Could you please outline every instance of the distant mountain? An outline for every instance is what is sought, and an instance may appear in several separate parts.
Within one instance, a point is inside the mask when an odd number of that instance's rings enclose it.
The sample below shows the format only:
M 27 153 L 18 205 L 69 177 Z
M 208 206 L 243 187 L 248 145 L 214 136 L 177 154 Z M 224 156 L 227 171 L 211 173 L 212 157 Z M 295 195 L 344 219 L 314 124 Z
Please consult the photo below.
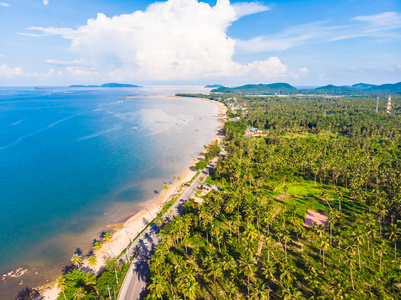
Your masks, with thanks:
M 211 85 L 206 85 L 203 87 L 208 88 L 216 88 L 225 87 L 223 85 L 215 84 Z
M 274 83 L 272 84 L 250 84 L 234 88 L 222 87 L 212 90 L 212 92 L 230 93 L 241 94 L 291 94 L 298 90 L 289 84 L 287 83 Z
M 107 84 L 103 84 L 99 87 L 141 87 L 141 86 L 129 84 L 112 83 L 105 83 Z
M 68 87 L 77 88 L 82 88 L 97 87 L 101 87 L 98 85 L 71 85 Z
M 368 89 L 378 86 L 376 85 L 363 83 L 360 83 L 352 85 L 353 88 L 362 89 Z
M 339 95 L 348 94 L 354 92 L 358 92 L 356 89 L 350 86 L 340 86 L 329 85 L 321 87 L 320 87 L 310 90 L 311 93 L 322 94 Z
M 258 95 L 292 95 L 296 94 L 313 95 L 367 95 L 389 93 L 401 93 L 401 82 L 400 83 L 377 85 L 362 83 L 355 84 L 351 86 L 336 86 L 332 84 L 320 87 L 308 89 L 298 89 L 287 83 L 259 84 L 249 84 L 233 88 L 225 87 L 220 87 L 211 91 L 212 92 L 224 93 Z
M 113 83 L 104 83 L 106 84 L 98 85 L 72 85 L 69 87 L 76 88 L 84 88 L 101 87 L 117 88 L 124 87 L 141 87 L 141 86 L 129 84 Z
M 377 91 L 379 91 L 387 93 L 401 93 L 401 82 L 394 84 L 385 84 L 373 87 L 372 90 Z

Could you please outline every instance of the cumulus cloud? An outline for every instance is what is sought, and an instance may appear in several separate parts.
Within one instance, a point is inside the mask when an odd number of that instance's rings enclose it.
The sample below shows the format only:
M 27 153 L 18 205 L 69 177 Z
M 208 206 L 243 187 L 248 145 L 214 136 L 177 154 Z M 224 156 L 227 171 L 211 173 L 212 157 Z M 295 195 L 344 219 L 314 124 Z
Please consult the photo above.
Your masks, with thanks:
M 43 3 L 46 7 L 49 3 L 49 1 L 47 0 L 43 0 Z
M 300 67 L 298 71 L 302 74 L 307 74 L 308 73 L 308 69 L 305 67 L 301 68 Z
M 22 69 L 23 68 L 18 67 L 14 68 L 8 67 L 8 65 L 4 64 L 0 66 L 0 79 L 5 78 L 14 78 L 14 77 L 23 75 L 24 73 Z
M 9 7 L 10 5 L 10 4 L 2 2 L 0 2 L 0 7 Z
M 54 71 L 55 70 L 51 69 L 46 73 L 30 72 L 25 72 L 21 67 L 17 67 L 13 68 L 8 66 L 7 64 L 2 64 L 4 65 L 0 65 L 0 79 L 10 79 L 18 77 L 28 77 L 32 78 L 45 79 L 50 77 L 53 75 Z
M 87 24 L 76 29 L 66 28 L 54 28 L 32 27 L 28 29 L 40 31 L 42 35 L 59 35 L 71 41 L 70 49 L 80 57 L 78 61 L 88 66 L 67 66 L 67 71 L 77 76 L 84 76 L 96 74 L 116 79 L 147 80 L 186 80 L 206 78 L 252 76 L 257 75 L 264 78 L 271 78 L 285 76 L 286 68 L 276 56 L 263 61 L 246 64 L 240 64 L 233 61 L 234 50 L 236 42 L 226 34 L 228 27 L 242 16 L 267 10 L 269 8 L 257 3 L 243 3 L 231 5 L 229 0 L 217 0 L 216 5 L 212 7 L 208 4 L 194 0 L 169 0 L 165 2 L 157 2 L 148 6 L 146 10 L 112 17 L 99 13 L 95 19 L 89 19 Z M 56 64 L 56 61 L 49 60 L 51 64 Z

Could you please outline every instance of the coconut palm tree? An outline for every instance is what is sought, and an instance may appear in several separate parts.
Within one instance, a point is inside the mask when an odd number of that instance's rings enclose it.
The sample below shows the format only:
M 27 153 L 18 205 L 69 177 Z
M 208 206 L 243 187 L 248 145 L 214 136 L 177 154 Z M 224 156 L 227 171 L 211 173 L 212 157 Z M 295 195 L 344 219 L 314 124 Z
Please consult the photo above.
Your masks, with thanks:
M 78 267 L 79 269 L 79 267 L 82 262 L 82 256 L 79 255 L 75 253 L 72 257 L 71 260 L 72 264 Z
M 114 256 L 113 252 L 109 243 L 111 240 L 112 239 L 112 235 L 110 233 L 106 233 L 103 238 L 103 242 L 108 245 L 109 248 L 112 256 L 113 258 Z
M 102 247 L 101 243 L 97 242 L 96 241 L 93 247 L 94 251 L 99 251 Z
M 95 292 L 98 296 L 98 292 L 96 288 L 96 283 L 97 283 L 95 275 L 94 275 L 91 273 L 85 273 L 84 276 L 84 282 L 87 287 L 91 287 Z
M 256 285 L 252 290 L 250 299 L 261 300 L 269 299 L 271 289 L 263 283 L 263 281 L 259 279 L 256 284 Z
M 363 235 L 360 229 L 358 228 L 359 229 L 355 231 L 351 234 L 353 238 L 354 242 L 357 246 L 358 260 L 359 265 L 359 269 L 361 268 L 360 255 L 360 245 L 362 245 L 364 240 Z
M 320 242 L 320 247 L 322 251 L 323 263 L 323 269 L 325 266 L 325 250 L 327 250 L 329 246 L 329 243 L 326 237 L 323 237 Z
M 77 289 L 76 287 L 73 298 L 75 300 L 81 300 L 85 298 L 87 294 L 84 289 L 83 287 L 78 287 Z
M 163 299 L 163 296 L 164 294 L 167 290 L 168 289 L 166 285 L 165 284 L 165 280 L 164 276 L 159 275 L 155 275 L 157 276 L 152 277 L 152 282 L 149 286 L 148 289 L 159 299 Z
M 349 265 L 350 271 L 350 277 L 351 281 L 352 289 L 354 289 L 353 274 L 353 271 L 352 273 L 353 268 L 352 268 L 354 264 L 353 254 L 353 250 L 351 247 L 349 253 L 346 257 L 346 260 Z
M 184 297 L 189 297 L 189 299 L 195 299 L 200 290 L 199 287 L 199 283 L 195 280 L 187 280 L 185 284 L 184 283 L 183 291 Z
M 95 267 L 97 264 L 97 260 L 96 256 L 92 255 L 88 258 L 88 265 L 91 267 Z
M 397 257 L 397 242 L 400 237 L 401 232 L 399 228 L 398 228 L 396 224 L 392 224 L 390 228 L 389 239 L 394 242 L 394 257 L 395 261 Z
M 64 277 L 59 277 L 56 282 L 56 287 L 63 293 L 64 299 L 65 300 L 67 300 L 65 293 L 65 291 L 67 288 L 66 281 Z
M 254 276 L 255 271 L 256 263 L 255 259 L 248 253 L 248 254 L 241 258 L 240 261 L 240 265 L 244 273 L 247 278 L 248 283 L 247 285 L 248 293 L 248 297 L 249 299 L 250 291 L 249 289 L 250 285 L 250 278 Z
M 379 255 L 380 265 L 380 271 L 382 267 L 382 258 L 385 253 L 386 255 L 385 248 L 385 241 L 383 241 L 380 245 L 378 250 L 377 251 L 378 257 Z

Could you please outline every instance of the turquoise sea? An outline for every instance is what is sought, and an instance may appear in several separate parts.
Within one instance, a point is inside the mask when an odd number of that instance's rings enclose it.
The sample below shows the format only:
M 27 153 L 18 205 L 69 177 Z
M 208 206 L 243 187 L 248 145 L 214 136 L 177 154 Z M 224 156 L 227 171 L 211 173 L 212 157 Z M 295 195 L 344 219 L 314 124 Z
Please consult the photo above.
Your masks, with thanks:
M 195 99 L 168 97 L 179 91 L 206 92 L 200 87 L 86 88 L 57 88 L 36 90 L 32 88 L 3 88 L 0 92 L 0 275 L 20 267 L 29 271 L 24 276 L 15 279 L 5 278 L 0 283 L 0 299 L 13 299 L 19 290 L 46 282 L 51 276 L 58 275 L 78 247 L 87 253 L 93 240 L 105 229 L 104 225 L 122 222 L 152 200 L 166 183 L 170 183 L 174 176 L 178 176 L 212 139 L 219 125 L 215 116 L 219 110 L 215 104 Z M 125 98 L 128 94 L 136 97 Z

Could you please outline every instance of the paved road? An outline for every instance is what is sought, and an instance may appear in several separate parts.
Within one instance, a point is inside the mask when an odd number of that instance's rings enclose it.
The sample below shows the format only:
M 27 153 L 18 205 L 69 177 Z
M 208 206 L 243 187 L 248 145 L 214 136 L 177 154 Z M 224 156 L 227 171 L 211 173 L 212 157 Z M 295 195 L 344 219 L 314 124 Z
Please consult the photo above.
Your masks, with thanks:
M 130 256 L 140 247 L 139 253 L 132 263 L 121 288 L 118 299 L 121 300 L 132 300 L 143 299 L 145 296 L 149 267 L 148 262 L 150 257 L 154 252 L 157 245 L 160 241 L 160 238 L 156 235 L 161 229 L 156 224 L 152 224 L 132 246 L 128 252 Z M 206 177 L 214 168 L 217 162 L 217 158 L 215 158 L 190 185 L 185 190 L 180 197 L 167 212 L 163 215 L 163 219 L 167 222 L 171 220 L 183 211 L 183 204 L 193 197 L 196 192 L 202 184 L 201 178 L 206 179 Z M 171 210 L 173 214 L 169 214 Z
M 245 133 L 245 136 L 248 137 L 252 136 L 252 133 L 250 127 L 248 126 Z

